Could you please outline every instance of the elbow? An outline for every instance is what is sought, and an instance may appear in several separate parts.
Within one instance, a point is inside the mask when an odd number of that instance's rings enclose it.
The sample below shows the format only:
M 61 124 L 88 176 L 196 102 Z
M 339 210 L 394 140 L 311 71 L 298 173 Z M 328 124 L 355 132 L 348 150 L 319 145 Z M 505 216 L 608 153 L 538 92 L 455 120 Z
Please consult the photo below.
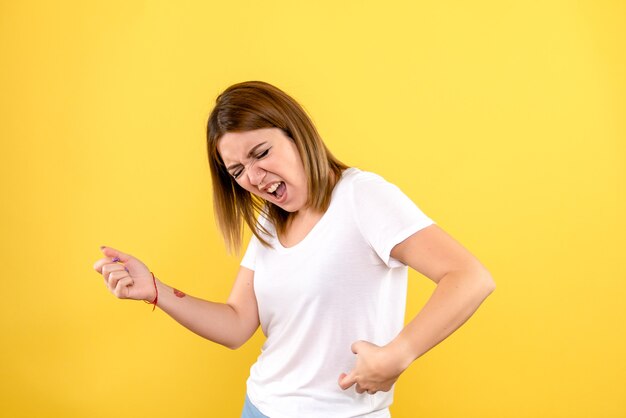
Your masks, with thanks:
M 202 337 L 206 340 L 232 350 L 236 350 L 244 344 L 232 339 L 220 339 L 210 336 L 199 334 Z
M 227 344 L 224 344 L 224 346 L 234 351 L 235 350 L 236 350 L 242 346 L 244 342 L 236 341 L 235 342 L 231 342 Z
M 487 295 L 491 294 L 495 289 L 496 287 L 495 281 L 489 272 L 485 270 L 481 277 L 483 277 L 482 281 L 484 289 Z
M 252 333 L 242 332 L 244 333 L 234 333 L 233 335 L 229 336 L 228 340 L 223 342 L 222 345 L 232 350 L 235 350 L 241 347 L 252 337 Z
M 473 288 L 477 295 L 478 294 L 484 295 L 485 297 L 492 293 L 495 289 L 496 285 L 494 280 L 492 276 L 488 270 L 481 266 L 482 267 L 470 269 L 464 271 L 465 279 L 468 283 L 471 283 L 472 290 Z
M 245 340 L 242 340 L 237 338 L 233 338 L 228 340 L 221 343 L 224 347 L 228 348 L 231 350 L 236 350 L 242 346 L 245 342 Z

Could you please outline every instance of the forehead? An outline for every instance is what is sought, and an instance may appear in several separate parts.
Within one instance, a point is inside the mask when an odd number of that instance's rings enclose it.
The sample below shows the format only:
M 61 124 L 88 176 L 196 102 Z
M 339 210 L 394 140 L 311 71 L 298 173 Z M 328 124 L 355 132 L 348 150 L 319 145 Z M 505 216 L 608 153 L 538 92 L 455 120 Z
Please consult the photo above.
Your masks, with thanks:
M 236 162 L 240 162 L 247 159 L 250 149 L 259 144 L 265 142 L 271 142 L 279 134 L 280 130 L 276 128 L 266 128 L 256 130 L 241 132 L 229 132 L 225 134 L 218 140 L 217 147 L 218 152 L 226 165 Z

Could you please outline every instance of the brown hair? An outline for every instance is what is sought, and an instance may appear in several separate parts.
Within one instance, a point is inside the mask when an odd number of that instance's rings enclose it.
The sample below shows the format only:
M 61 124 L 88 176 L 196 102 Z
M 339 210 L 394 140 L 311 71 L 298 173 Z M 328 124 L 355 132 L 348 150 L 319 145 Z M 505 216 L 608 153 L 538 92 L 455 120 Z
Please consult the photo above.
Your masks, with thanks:
M 284 233 L 293 214 L 265 201 L 240 187 L 228 172 L 217 149 L 218 140 L 228 132 L 241 132 L 265 128 L 279 128 L 295 143 L 304 167 L 308 183 L 308 198 L 307 205 L 323 212 L 328 208 L 334 186 L 347 166 L 335 158 L 326 147 L 312 122 L 302 107 L 291 97 L 273 85 L 259 81 L 249 81 L 232 85 L 217 97 L 216 104 L 209 117 L 207 125 L 207 150 L 212 180 L 214 200 L 214 209 L 221 232 L 229 249 L 240 250 L 244 221 L 263 245 L 270 246 L 261 234 L 268 235 L 268 231 L 257 224 L 257 216 L 262 212 L 274 225 L 277 233 Z

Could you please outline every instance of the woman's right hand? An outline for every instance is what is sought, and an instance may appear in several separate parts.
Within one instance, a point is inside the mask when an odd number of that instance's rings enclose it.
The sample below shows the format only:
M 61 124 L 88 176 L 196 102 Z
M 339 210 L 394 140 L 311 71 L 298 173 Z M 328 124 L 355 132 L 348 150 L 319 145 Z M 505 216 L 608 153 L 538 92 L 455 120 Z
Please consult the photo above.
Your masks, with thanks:
M 119 251 L 110 247 L 102 247 L 101 250 L 105 257 L 100 259 L 94 264 L 94 268 L 97 272 L 102 274 L 106 287 L 117 297 L 123 299 L 127 299 L 144 300 L 152 303 L 156 297 L 156 290 L 152 275 L 149 268 L 139 260 L 132 256 Z

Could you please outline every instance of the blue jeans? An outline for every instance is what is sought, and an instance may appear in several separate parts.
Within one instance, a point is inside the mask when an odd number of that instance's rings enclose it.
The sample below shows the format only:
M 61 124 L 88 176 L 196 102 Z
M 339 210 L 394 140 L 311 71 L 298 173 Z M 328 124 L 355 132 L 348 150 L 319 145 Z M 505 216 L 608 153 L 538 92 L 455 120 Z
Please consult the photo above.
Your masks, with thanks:
M 242 413 L 241 418 L 270 418 L 265 415 L 264 415 L 251 403 L 246 393 L 245 401 Z

